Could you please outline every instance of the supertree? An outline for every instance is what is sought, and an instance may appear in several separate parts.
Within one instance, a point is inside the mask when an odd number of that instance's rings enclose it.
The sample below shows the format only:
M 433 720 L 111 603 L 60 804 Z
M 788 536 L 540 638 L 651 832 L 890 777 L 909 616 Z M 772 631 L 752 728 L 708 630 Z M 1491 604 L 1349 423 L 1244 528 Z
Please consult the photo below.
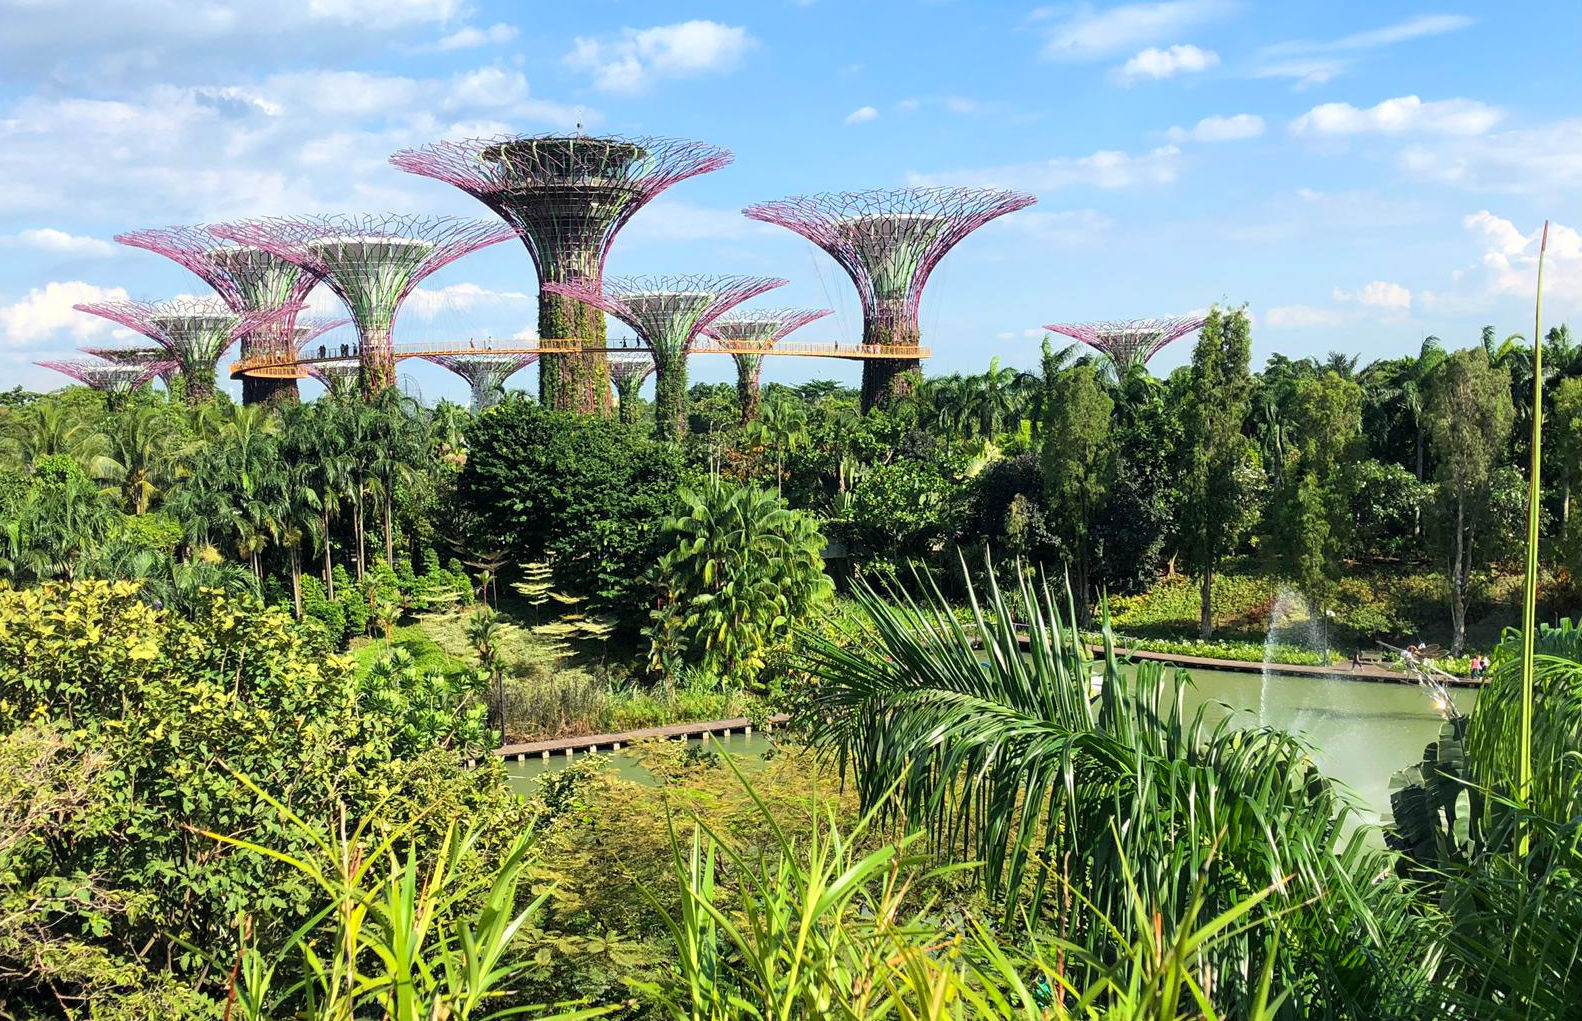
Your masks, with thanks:
M 920 343 L 919 306 L 925 282 L 943 256 L 970 233 L 991 220 L 1037 202 L 1033 196 L 1006 190 L 979 188 L 914 188 L 818 194 L 756 204 L 744 209 L 745 216 L 789 228 L 825 250 L 847 273 L 858 290 L 864 318 L 863 345 L 915 349 Z M 902 356 L 864 361 L 862 399 L 864 410 L 886 404 L 909 388 L 907 373 L 920 369 L 920 358 Z
M 210 230 L 223 237 L 268 251 L 322 278 L 344 301 L 359 334 L 360 385 L 364 396 L 373 396 L 395 385 L 393 331 L 401 304 L 422 279 L 462 256 L 514 236 L 504 225 L 457 218 L 404 215 L 367 215 L 268 219 L 216 226 Z
M 545 283 L 545 289 L 599 308 L 629 325 L 652 353 L 657 374 L 655 403 L 656 433 L 660 438 L 680 440 L 685 434 L 687 389 L 686 357 L 697 337 L 718 317 L 743 302 L 786 283 L 785 279 L 723 274 L 619 278 L 579 281 Z
M 243 313 L 235 311 L 215 297 L 199 298 L 182 298 L 161 302 L 121 301 L 74 305 L 76 310 L 108 319 L 148 337 L 168 351 L 181 376 L 188 404 L 195 406 L 211 400 L 215 392 L 217 363 L 236 338 L 268 326 L 282 318 L 300 310 L 300 306 L 279 306 Z
M 323 385 L 330 399 L 344 401 L 349 400 L 358 393 L 358 387 L 361 374 L 361 366 L 356 358 L 307 363 L 304 367 L 307 374 Z
M 104 361 L 140 367 L 154 365 L 153 375 L 163 380 L 168 384 L 177 371 L 176 363 L 172 360 L 168 351 L 162 346 L 153 345 L 149 346 L 127 347 L 123 346 L 83 347 L 79 349 L 82 353 Z
M 114 407 L 134 391 L 154 378 L 167 363 L 158 361 L 149 361 L 140 364 L 128 361 L 110 361 L 69 360 L 65 361 L 39 361 L 34 364 L 63 374 L 95 390 L 105 393 L 108 405 Z
M 538 354 L 491 354 L 485 349 L 473 353 L 424 355 L 424 360 L 448 369 L 467 381 L 471 389 L 471 410 L 476 414 L 497 404 L 507 378 L 539 359 Z
M 731 354 L 737 369 L 737 385 L 742 424 L 746 424 L 758 415 L 761 403 L 760 378 L 763 360 L 784 337 L 805 325 L 830 314 L 831 309 L 742 309 L 738 308 L 716 319 L 707 330 L 708 335 L 720 342 L 722 348 Z
M 610 378 L 618 398 L 618 412 L 620 420 L 627 425 L 636 422 L 637 408 L 636 404 L 642 384 L 655 370 L 655 364 L 648 352 L 636 352 L 626 354 L 612 353 L 608 360 Z
M 546 288 L 544 284 L 601 280 L 610 245 L 629 218 L 659 193 L 682 180 L 723 167 L 733 159 L 728 151 L 702 143 L 666 137 L 505 136 L 438 143 L 393 154 L 390 161 L 400 169 L 450 183 L 485 203 L 518 233 L 534 262 L 540 286 L 538 330 L 542 338 L 577 339 L 587 351 L 579 354 L 544 354 L 539 366 L 540 400 L 545 406 L 588 413 L 608 413 L 610 400 L 604 319 L 584 304 Z
M 232 310 L 243 314 L 280 306 L 300 306 L 319 280 L 318 274 L 257 246 L 239 244 L 226 239 L 208 225 L 180 225 L 117 234 L 117 242 L 160 254 L 180 264 L 205 281 Z M 246 361 L 262 358 L 289 361 L 300 337 L 295 311 L 241 337 L 241 360 Z M 276 371 L 263 375 L 241 374 L 243 404 L 294 403 L 298 400 L 297 380 L 306 374 L 295 367 L 290 372 Z
M 1134 366 L 1144 366 L 1156 354 L 1173 341 L 1200 328 L 1206 320 L 1203 316 L 1179 316 L 1175 317 L 1067 324 L 1047 324 L 1044 329 L 1076 339 L 1105 354 L 1109 359 L 1118 377 L 1122 377 Z

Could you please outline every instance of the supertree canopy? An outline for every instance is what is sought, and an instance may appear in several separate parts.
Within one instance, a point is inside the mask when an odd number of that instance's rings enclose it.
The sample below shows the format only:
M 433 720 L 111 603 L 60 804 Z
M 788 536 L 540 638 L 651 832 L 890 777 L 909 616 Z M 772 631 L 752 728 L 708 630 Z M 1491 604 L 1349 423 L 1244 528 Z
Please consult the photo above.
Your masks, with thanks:
M 183 380 L 187 403 L 197 405 L 209 401 L 215 393 L 217 363 L 236 338 L 269 325 L 300 310 L 300 306 L 278 306 L 244 313 L 235 311 L 216 297 L 182 298 L 161 302 L 121 301 L 75 305 L 74 309 L 111 320 L 153 340 L 169 353 Z
M 244 245 L 263 249 L 322 278 L 345 302 L 358 332 L 361 388 L 370 397 L 395 385 L 393 329 L 402 302 L 425 277 L 462 256 L 514 236 L 505 225 L 448 217 L 374 215 L 262 220 L 216 226 L 212 232 Z
M 168 381 L 177 370 L 176 363 L 172 360 L 168 351 L 162 346 L 153 345 L 133 347 L 118 346 L 96 347 L 84 347 L 80 349 L 85 355 L 105 361 L 142 367 L 153 365 L 153 375 Z
M 1180 316 L 1162 318 L 1068 324 L 1046 324 L 1045 329 L 1079 340 L 1107 355 L 1119 377 L 1134 365 L 1144 365 L 1168 344 L 1200 328 L 1206 320 L 1203 316 Z
M 245 313 L 281 306 L 300 306 L 320 279 L 316 273 L 262 248 L 228 241 L 208 225 L 186 225 L 128 232 L 115 236 L 118 242 L 164 255 L 201 277 L 234 312 Z M 241 337 L 241 360 L 264 358 L 289 360 L 299 338 L 295 311 Z M 295 402 L 298 398 L 296 380 L 305 373 L 295 369 L 262 375 L 241 375 L 244 404 Z
M 687 275 L 654 277 L 616 278 L 602 281 L 551 282 L 543 288 L 596 307 L 626 323 L 651 350 L 656 369 L 656 436 L 667 439 L 680 439 L 686 432 L 686 357 L 697 337 L 716 319 L 739 304 L 785 283 L 785 279 L 734 275 Z
M 160 361 L 148 361 L 141 364 L 129 361 L 83 360 L 40 361 L 35 364 L 61 373 L 91 388 L 105 393 L 113 401 L 118 400 L 150 381 L 168 364 Z
M 787 227 L 821 247 L 843 267 L 858 290 L 864 317 L 863 344 L 906 349 L 918 347 L 920 340 L 919 307 L 924 285 L 935 266 L 958 242 L 990 220 L 1033 204 L 1034 196 L 1005 190 L 981 188 L 915 188 L 818 194 L 756 204 L 743 210 L 748 217 Z M 862 399 L 865 410 L 887 402 L 903 393 L 905 374 L 921 367 L 919 358 L 894 357 L 864 361 Z
M 737 370 L 737 385 L 742 424 L 747 423 L 757 416 L 761 404 L 760 381 L 763 358 L 781 340 L 792 332 L 831 313 L 830 309 L 746 309 L 738 308 L 716 319 L 706 332 L 733 356 Z
M 448 369 L 468 381 L 471 389 L 471 409 L 475 413 L 485 410 L 496 404 L 503 393 L 503 386 L 507 379 L 539 358 L 538 354 L 492 354 L 484 349 L 474 353 L 425 355 L 425 360 Z
M 622 423 L 631 424 L 636 420 L 637 407 L 636 403 L 642 384 L 655 370 L 653 358 L 645 351 L 628 353 L 611 353 L 608 360 L 610 378 L 618 398 L 618 412 Z
M 633 214 L 660 192 L 687 178 L 723 167 L 733 159 L 727 151 L 707 144 L 676 139 L 547 135 L 483 138 L 434 144 L 393 154 L 390 161 L 402 170 L 448 182 L 485 203 L 517 231 L 534 262 L 540 285 L 538 332 L 543 338 L 580 340 L 586 352 L 578 354 L 545 354 L 539 366 L 540 400 L 545 406 L 588 413 L 609 411 L 609 392 L 604 319 L 581 302 L 541 286 L 550 283 L 600 280 L 613 238 Z

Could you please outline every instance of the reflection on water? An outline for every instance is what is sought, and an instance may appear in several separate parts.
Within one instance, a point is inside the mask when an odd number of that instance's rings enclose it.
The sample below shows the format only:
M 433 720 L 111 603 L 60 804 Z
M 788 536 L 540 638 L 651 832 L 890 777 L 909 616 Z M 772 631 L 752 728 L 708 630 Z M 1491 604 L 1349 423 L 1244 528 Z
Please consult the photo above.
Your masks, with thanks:
M 1438 737 L 1441 720 L 1423 692 L 1411 685 L 1271 675 L 1266 688 L 1261 674 L 1193 670 L 1194 685 L 1184 696 L 1189 712 L 1206 705 L 1205 716 L 1214 723 L 1230 715 L 1232 726 L 1258 726 L 1260 708 L 1265 724 L 1297 734 L 1312 747 L 1316 761 L 1324 772 L 1352 790 L 1375 815 L 1389 812 L 1388 785 L 1390 774 L 1419 760 L 1424 746 Z M 513 788 L 525 793 L 541 772 L 564 768 L 569 760 L 558 754 L 546 762 L 537 758 L 507 764 Z M 772 741 L 761 734 L 738 734 L 720 739 L 725 749 L 737 755 L 758 756 Z M 641 782 L 650 777 L 635 760 L 625 751 L 610 757 L 613 767 L 624 777 Z M 1454 694 L 1462 713 L 1472 710 L 1475 692 L 1461 689 Z

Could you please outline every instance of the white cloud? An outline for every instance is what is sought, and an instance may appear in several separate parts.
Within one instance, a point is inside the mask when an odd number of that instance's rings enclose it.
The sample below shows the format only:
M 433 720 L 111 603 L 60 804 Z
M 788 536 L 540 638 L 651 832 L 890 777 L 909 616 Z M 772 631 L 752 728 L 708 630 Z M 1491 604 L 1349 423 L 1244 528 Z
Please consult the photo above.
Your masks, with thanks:
M 1390 312 L 1404 312 L 1410 309 L 1412 302 L 1411 292 L 1406 288 L 1398 284 L 1381 280 L 1371 282 L 1354 292 L 1347 291 L 1337 287 L 1333 291 L 1334 301 L 1345 303 L 1354 303 L 1362 307 Z
M 1220 58 L 1216 53 L 1188 44 L 1183 45 L 1177 44 L 1165 49 L 1151 47 L 1143 50 L 1125 62 L 1117 73 L 1118 79 L 1124 83 L 1130 83 L 1145 79 L 1161 80 L 1182 73 L 1200 72 L 1219 64 Z
M 909 113 L 915 112 L 920 108 L 921 102 L 918 98 L 908 98 L 898 101 L 895 105 L 896 112 Z
M 1113 226 L 1113 221 L 1094 210 L 1087 209 L 1051 211 L 1033 208 L 996 220 L 990 227 L 1025 234 L 1045 243 L 1068 246 L 1092 243 L 1104 236 Z
M 1511 221 L 1483 210 L 1463 218 L 1463 226 L 1481 238 L 1484 247 L 1475 277 L 1494 295 L 1519 297 L 1531 301 L 1535 293 L 1539 249 L 1542 238 L 1542 226 L 1524 233 Z M 1545 299 L 1556 299 L 1571 306 L 1582 305 L 1582 236 L 1576 229 L 1557 223 L 1550 223 L 1545 267 Z
M 49 282 L 44 287 L 31 289 L 25 298 L 0 309 L 0 342 L 11 347 L 30 347 L 51 339 L 64 329 L 76 342 L 110 333 L 116 327 L 108 320 L 73 309 L 74 304 L 127 299 L 127 292 L 121 288 L 104 288 L 81 281 Z
M 1266 125 L 1261 117 L 1251 114 L 1238 114 L 1229 116 L 1211 116 L 1201 119 L 1191 130 L 1177 126 L 1170 128 L 1166 134 L 1174 142 L 1190 141 L 1209 142 L 1242 140 L 1260 136 L 1264 133 Z
M 1385 100 L 1372 107 L 1363 109 L 1339 102 L 1318 105 L 1291 122 L 1290 130 L 1297 135 L 1408 134 L 1477 135 L 1486 132 L 1502 119 L 1503 111 L 1475 100 L 1459 99 L 1425 102 L 1414 94 Z
M 873 121 L 879 116 L 877 109 L 872 106 L 863 106 L 852 111 L 842 121 L 847 125 L 853 125 Z
M 114 244 L 96 238 L 74 235 L 52 228 L 26 229 L 8 237 L 0 237 L 0 244 L 9 247 L 24 247 L 66 257 L 83 258 L 98 258 L 114 256 L 119 251 Z
M 1412 40 L 1463 29 L 1475 23 L 1475 19 L 1460 15 L 1421 15 L 1396 24 L 1356 33 L 1329 41 L 1287 41 L 1263 48 L 1259 55 L 1261 64 L 1252 74 L 1256 77 L 1281 77 L 1295 79 L 1294 89 L 1301 90 L 1328 82 L 1351 68 L 1358 54 Z
M 534 301 L 534 296 L 527 293 L 491 290 L 469 281 L 438 288 L 415 287 L 402 306 L 403 313 L 424 320 L 432 320 L 447 314 L 468 311 L 494 305 Z
M 116 100 L 33 94 L 0 109 L 0 216 L 113 217 L 116 224 L 174 222 L 276 214 L 416 208 L 481 215 L 483 211 L 464 196 L 391 170 L 386 157 L 395 149 L 433 140 L 543 125 L 561 128 L 600 120 L 597 112 L 537 98 L 520 71 L 486 67 L 449 76 L 428 78 L 344 71 L 291 71 L 213 88 L 191 88 L 168 84 L 122 91 Z
M 1338 310 L 1322 308 L 1300 304 L 1271 307 L 1266 314 L 1266 323 L 1270 328 L 1283 329 L 1332 328 L 1343 325 L 1346 320 Z
M 485 29 L 469 26 L 443 37 L 434 45 L 436 49 L 447 52 L 489 45 L 497 45 L 510 42 L 517 37 L 518 31 L 515 26 L 503 23 L 497 23 Z
M 1036 190 L 1086 186 L 1109 190 L 1171 183 L 1179 175 L 1180 150 L 1171 144 L 1137 155 L 1103 149 L 1085 157 L 1055 157 L 1045 161 L 985 168 L 933 173 L 909 172 L 908 183 L 914 185 L 960 185 L 1009 187 Z
M 718 240 L 733 241 L 758 236 L 772 236 L 778 228 L 744 217 L 737 208 L 717 208 L 705 207 L 666 197 L 660 197 L 651 203 L 622 230 L 622 243 L 632 245 Z
M 1417 142 L 1404 148 L 1398 156 L 1400 167 L 1412 178 L 1449 184 L 1475 191 L 1536 195 L 1553 201 L 1570 202 L 1582 187 L 1582 119 L 1571 119 L 1533 128 L 1512 130 L 1476 136 L 1450 137 L 1428 142 Z
M 1237 6 L 1227 0 L 1169 0 L 1165 2 L 1128 4 L 1099 11 L 1084 2 L 1073 16 L 1053 26 L 1041 52 L 1046 59 L 1071 61 L 1101 59 L 1137 46 L 1157 42 L 1198 24 L 1230 13 Z M 1034 20 L 1047 20 L 1051 11 L 1034 12 Z
M 693 20 L 643 29 L 624 28 L 621 38 L 601 40 L 578 36 L 564 60 L 569 67 L 592 72 L 596 88 L 617 93 L 639 93 L 649 88 L 655 80 L 731 71 L 738 66 L 743 55 L 758 44 L 745 28 L 707 20 Z

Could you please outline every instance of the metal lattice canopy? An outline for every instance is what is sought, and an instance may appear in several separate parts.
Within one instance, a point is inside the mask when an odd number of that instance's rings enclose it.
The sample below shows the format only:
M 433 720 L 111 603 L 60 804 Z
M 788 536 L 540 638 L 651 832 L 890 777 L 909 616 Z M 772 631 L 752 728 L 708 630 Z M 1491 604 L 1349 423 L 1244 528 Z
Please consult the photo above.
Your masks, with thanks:
M 775 309 L 737 308 L 717 318 L 706 331 L 709 336 L 720 342 L 721 349 L 744 354 L 769 353 L 777 343 L 796 330 L 831 313 L 830 309 L 779 308 Z
M 629 354 L 615 353 L 609 354 L 609 367 L 612 380 L 620 392 L 634 380 L 639 384 L 655 371 L 655 364 L 651 356 L 645 352 L 635 352 Z
M 115 394 L 128 393 L 145 384 L 170 364 L 168 362 L 150 361 L 144 363 L 78 360 L 39 361 L 35 364 L 61 373 L 95 390 Z
M 659 193 L 684 179 L 721 168 L 733 160 L 729 152 L 705 143 L 658 137 L 591 137 L 552 135 L 504 136 L 438 143 L 394 153 L 390 163 L 408 172 L 447 182 L 485 203 L 512 227 L 529 250 L 541 282 L 602 278 L 605 258 L 615 235 L 633 214 Z
M 162 346 L 129 347 L 119 346 L 110 347 L 84 347 L 80 349 L 84 354 L 105 361 L 140 366 L 144 366 L 154 362 L 169 363 L 169 352 Z
M 1205 321 L 1204 316 L 1178 316 L 1120 321 L 1104 321 L 1070 324 L 1046 324 L 1044 328 L 1080 341 L 1107 355 L 1119 371 L 1134 363 L 1144 364 L 1171 342 L 1199 329 Z
M 842 266 L 857 288 L 864 315 L 865 343 L 917 344 L 918 310 L 924 286 L 934 267 L 960 240 L 991 220 L 1035 203 L 1035 196 L 1016 192 L 983 188 L 911 188 L 816 194 L 756 204 L 742 210 L 747 217 L 787 227 L 824 249 Z
M 387 342 L 401 303 L 424 278 L 464 255 L 514 236 L 504 225 L 459 218 L 391 214 L 267 219 L 214 226 L 211 230 L 221 237 L 269 252 L 320 277 L 345 303 L 365 344 L 371 339 Z
M 180 264 L 208 283 L 228 306 L 239 313 L 288 304 L 300 305 L 319 280 L 316 273 L 257 246 L 237 243 L 216 232 L 227 225 L 186 225 L 127 232 L 115 236 L 117 242 L 160 254 Z
M 171 354 L 185 372 L 203 368 L 212 370 L 224 352 L 237 337 L 296 313 L 301 306 L 279 306 L 246 312 L 235 311 L 216 297 L 176 299 L 162 302 L 118 301 L 74 305 L 75 310 L 99 316 L 133 330 L 154 341 Z
M 721 316 L 739 304 L 788 282 L 779 278 L 722 274 L 611 278 L 602 282 L 582 280 L 563 283 L 544 283 L 544 290 L 591 304 L 629 325 L 652 353 L 659 368 L 686 355 L 697 337 Z
M 486 349 L 475 353 L 449 355 L 443 354 L 423 356 L 425 360 L 454 372 L 468 382 L 470 387 L 472 410 L 478 412 L 496 404 L 507 378 L 538 360 L 538 354 L 490 354 Z

